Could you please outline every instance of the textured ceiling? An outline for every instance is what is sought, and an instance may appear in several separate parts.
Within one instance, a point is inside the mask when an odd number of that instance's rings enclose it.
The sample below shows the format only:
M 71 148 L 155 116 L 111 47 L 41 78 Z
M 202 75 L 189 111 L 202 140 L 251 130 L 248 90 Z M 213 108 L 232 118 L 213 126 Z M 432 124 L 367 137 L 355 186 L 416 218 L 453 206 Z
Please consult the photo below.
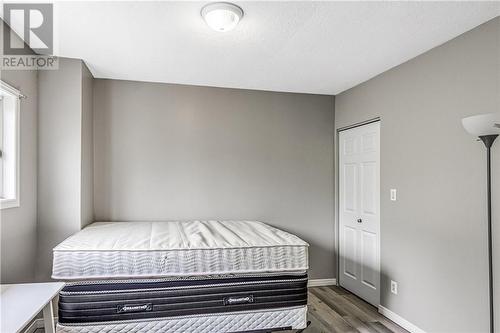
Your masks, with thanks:
M 500 2 L 235 2 L 245 10 L 244 18 L 232 33 L 220 33 L 210 30 L 198 14 L 205 2 L 57 2 L 55 6 L 57 55 L 84 59 L 96 78 L 106 78 L 278 91 L 330 94 L 337 94 L 451 39 L 499 15 Z

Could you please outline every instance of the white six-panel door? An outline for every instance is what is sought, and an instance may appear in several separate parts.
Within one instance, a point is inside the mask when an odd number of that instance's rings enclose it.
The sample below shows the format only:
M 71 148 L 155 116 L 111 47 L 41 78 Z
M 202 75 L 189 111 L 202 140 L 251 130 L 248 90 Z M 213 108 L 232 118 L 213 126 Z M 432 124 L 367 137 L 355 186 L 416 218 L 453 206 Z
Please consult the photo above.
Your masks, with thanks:
M 380 122 L 376 122 L 339 132 L 339 271 L 340 285 L 372 304 L 378 307 L 380 299 L 379 291 L 380 285 L 380 167 Z

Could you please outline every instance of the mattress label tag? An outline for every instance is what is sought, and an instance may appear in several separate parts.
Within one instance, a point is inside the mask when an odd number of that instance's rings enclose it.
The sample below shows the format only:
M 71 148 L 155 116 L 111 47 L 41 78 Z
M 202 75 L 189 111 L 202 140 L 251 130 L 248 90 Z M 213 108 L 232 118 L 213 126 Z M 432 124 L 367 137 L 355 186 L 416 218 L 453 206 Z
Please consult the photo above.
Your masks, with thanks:
M 248 295 L 250 296 L 238 297 L 227 297 L 223 299 L 224 305 L 234 305 L 243 304 L 254 303 L 254 299 L 253 295 Z
M 151 311 L 152 311 L 152 303 L 148 303 L 146 304 L 126 305 L 121 305 L 117 306 L 117 313 L 142 312 Z

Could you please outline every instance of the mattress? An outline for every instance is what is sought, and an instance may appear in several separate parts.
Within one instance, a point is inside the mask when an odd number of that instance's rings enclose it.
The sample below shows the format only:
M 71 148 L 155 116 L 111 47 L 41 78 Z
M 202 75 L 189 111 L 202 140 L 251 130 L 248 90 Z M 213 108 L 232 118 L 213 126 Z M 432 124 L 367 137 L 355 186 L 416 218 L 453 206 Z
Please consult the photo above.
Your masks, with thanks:
M 110 281 L 103 281 L 74 283 L 66 285 L 59 294 L 58 318 L 60 323 L 88 323 L 135 320 L 223 313 L 230 312 L 265 310 L 303 306 L 307 305 L 307 274 L 275 274 L 263 276 L 226 277 L 171 279 Z
M 291 308 L 279 309 L 273 309 L 253 311 L 243 311 L 220 314 L 211 314 L 175 317 L 159 319 L 151 319 L 80 324 L 64 324 L 58 323 L 55 330 L 59 333 L 153 333 L 157 332 L 180 333 L 203 333 L 254 332 L 263 330 L 268 331 L 276 331 L 284 329 L 302 329 L 306 327 L 307 306 L 300 306 Z
M 234 274 L 306 271 L 308 267 L 308 244 L 296 236 L 261 222 L 249 221 L 186 221 L 182 222 L 95 222 L 61 243 L 53 251 L 53 271 L 52 278 L 63 280 L 76 280 L 93 279 L 192 276 L 204 276 L 229 273 Z

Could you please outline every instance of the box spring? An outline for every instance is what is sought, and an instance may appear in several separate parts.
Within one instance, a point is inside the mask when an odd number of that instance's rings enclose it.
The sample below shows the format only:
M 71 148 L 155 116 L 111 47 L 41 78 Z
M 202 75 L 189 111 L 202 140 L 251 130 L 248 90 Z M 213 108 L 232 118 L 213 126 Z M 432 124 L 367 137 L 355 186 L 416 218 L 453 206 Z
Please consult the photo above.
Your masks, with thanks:
M 56 327 L 57 333 L 166 333 L 205 333 L 264 332 L 271 332 L 280 331 L 286 329 L 302 329 L 306 327 L 307 306 L 302 306 L 298 307 L 252 311 L 245 311 L 231 312 L 220 314 L 212 314 L 174 317 L 164 318 L 121 321 L 73 324 L 64 324 L 58 323 Z

